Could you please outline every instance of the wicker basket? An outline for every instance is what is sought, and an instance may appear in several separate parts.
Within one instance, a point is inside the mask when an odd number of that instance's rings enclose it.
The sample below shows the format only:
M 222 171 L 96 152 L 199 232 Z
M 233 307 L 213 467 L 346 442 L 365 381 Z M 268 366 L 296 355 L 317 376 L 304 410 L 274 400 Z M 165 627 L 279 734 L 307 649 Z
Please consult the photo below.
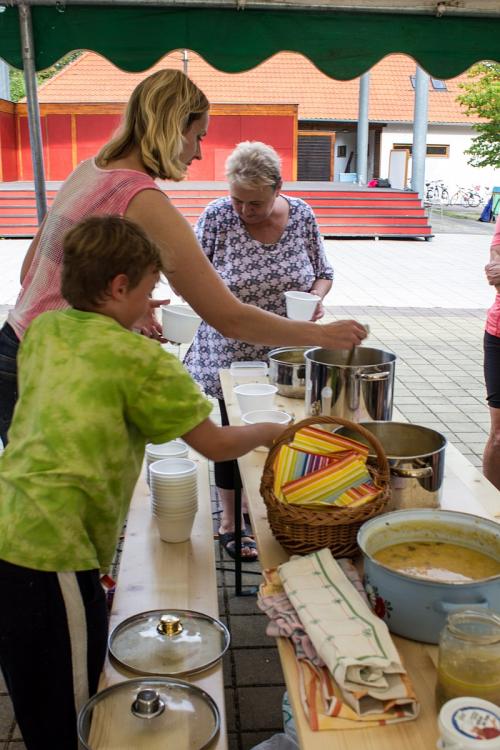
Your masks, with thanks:
M 269 524 L 275 537 L 289 554 L 306 554 L 322 548 L 329 548 L 335 557 L 351 556 L 357 552 L 357 531 L 365 521 L 381 513 L 384 509 L 390 496 L 390 474 L 387 459 L 380 443 L 374 436 L 360 425 L 341 418 L 317 416 L 305 419 L 289 427 L 270 450 L 265 465 L 262 477 L 260 491 L 266 505 Z M 313 508 L 285 503 L 276 498 L 273 490 L 274 480 L 274 463 L 281 446 L 292 442 L 296 432 L 304 426 L 319 424 L 345 426 L 358 433 L 374 448 L 378 463 L 377 467 L 368 466 L 373 481 L 379 492 L 376 498 L 359 507 L 325 508 Z

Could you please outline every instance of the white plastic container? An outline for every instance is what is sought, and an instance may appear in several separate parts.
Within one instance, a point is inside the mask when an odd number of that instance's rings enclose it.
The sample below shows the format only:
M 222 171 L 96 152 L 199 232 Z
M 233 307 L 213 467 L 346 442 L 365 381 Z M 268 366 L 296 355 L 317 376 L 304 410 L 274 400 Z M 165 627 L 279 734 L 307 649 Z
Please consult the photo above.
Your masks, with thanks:
M 286 425 L 292 421 L 292 416 L 286 412 L 277 410 L 256 410 L 242 414 L 241 419 L 246 424 L 252 424 L 269 422 Z
M 162 307 L 162 316 L 163 334 L 165 338 L 174 343 L 190 343 L 196 333 L 201 321 L 201 319 L 194 310 L 187 305 L 166 305 Z
M 302 321 L 310 321 L 314 314 L 316 308 L 321 299 L 319 296 L 311 293 L 299 291 L 285 291 L 287 317 L 293 320 Z
M 438 750 L 500 750 L 500 708 L 491 702 L 473 697 L 461 697 L 450 700 L 443 705 L 439 714 L 438 723 L 440 738 L 437 744 Z
M 269 384 L 255 383 L 250 383 L 237 386 L 234 389 L 238 402 L 241 414 L 256 410 L 273 410 L 275 395 L 277 392 L 277 387 Z

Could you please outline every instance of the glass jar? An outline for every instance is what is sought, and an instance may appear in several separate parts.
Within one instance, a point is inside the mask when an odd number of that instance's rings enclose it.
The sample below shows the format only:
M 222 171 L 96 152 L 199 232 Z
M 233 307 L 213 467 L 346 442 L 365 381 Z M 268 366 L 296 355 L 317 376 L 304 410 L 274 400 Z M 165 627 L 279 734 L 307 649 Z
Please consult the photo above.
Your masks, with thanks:
M 475 696 L 500 706 L 500 616 L 488 609 L 464 609 L 449 615 L 445 626 L 440 635 L 436 695 L 438 709 L 448 700 L 463 696 Z

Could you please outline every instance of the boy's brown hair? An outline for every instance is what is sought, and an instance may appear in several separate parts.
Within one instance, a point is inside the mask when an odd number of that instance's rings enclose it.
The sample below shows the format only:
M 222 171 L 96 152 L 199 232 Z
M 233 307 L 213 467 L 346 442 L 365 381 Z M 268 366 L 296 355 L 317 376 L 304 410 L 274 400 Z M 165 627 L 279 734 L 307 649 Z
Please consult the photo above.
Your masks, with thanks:
M 97 307 L 105 300 L 110 282 L 119 274 L 126 274 L 131 289 L 138 285 L 148 269 L 161 270 L 162 266 L 158 248 L 147 236 L 139 226 L 127 219 L 117 216 L 95 216 L 84 220 L 72 228 L 65 236 L 63 242 L 63 257 L 61 287 L 62 295 L 72 307 L 83 310 Z

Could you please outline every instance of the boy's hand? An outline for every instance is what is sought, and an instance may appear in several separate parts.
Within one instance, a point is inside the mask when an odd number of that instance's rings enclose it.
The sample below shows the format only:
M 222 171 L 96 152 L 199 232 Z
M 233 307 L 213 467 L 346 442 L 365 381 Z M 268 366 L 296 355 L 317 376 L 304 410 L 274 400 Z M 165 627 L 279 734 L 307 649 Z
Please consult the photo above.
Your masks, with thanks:
M 164 343 L 167 341 L 163 336 L 162 326 L 156 317 L 155 313 L 155 309 L 163 305 L 169 304 L 170 300 L 167 299 L 163 300 L 151 299 L 149 310 L 142 318 L 137 321 L 136 326 L 140 331 L 141 334 Z

